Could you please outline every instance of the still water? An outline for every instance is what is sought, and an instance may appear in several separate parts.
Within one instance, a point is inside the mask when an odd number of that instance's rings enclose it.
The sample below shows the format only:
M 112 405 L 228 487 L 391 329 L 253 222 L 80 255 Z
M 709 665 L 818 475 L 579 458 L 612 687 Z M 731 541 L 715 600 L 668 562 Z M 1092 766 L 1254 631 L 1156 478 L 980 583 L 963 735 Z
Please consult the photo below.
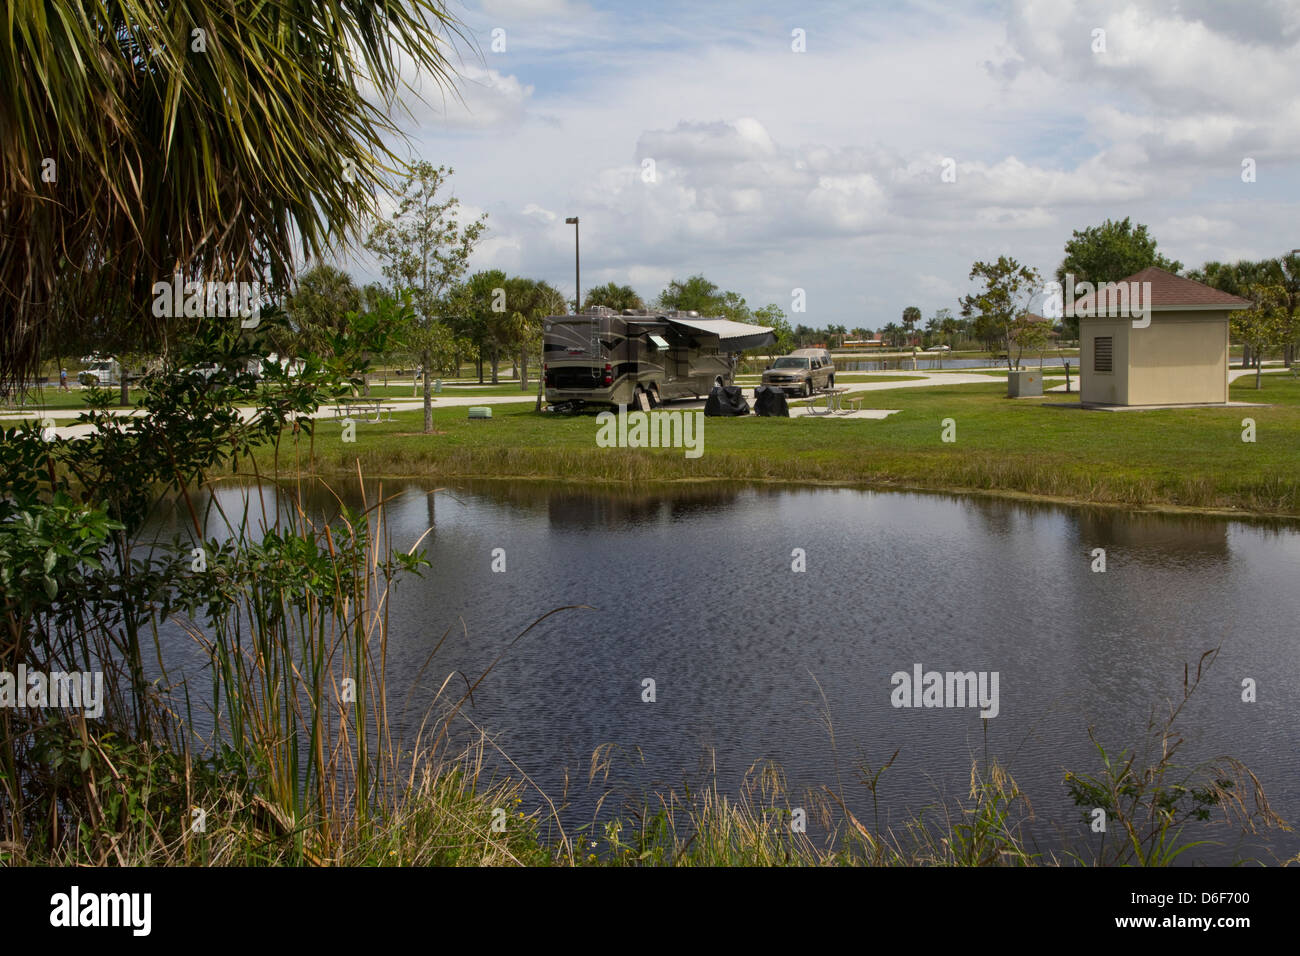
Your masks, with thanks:
M 390 619 L 389 699 L 412 689 L 410 731 L 446 675 L 458 670 L 474 679 L 517 634 L 554 607 L 590 605 L 549 617 L 512 648 L 476 693 L 469 713 L 540 787 L 555 795 L 569 779 L 570 820 L 588 822 L 601 790 L 586 784 L 591 754 L 604 743 L 622 748 L 616 777 L 624 793 L 712 780 L 733 793 L 755 760 L 777 761 L 795 791 L 842 786 L 856 815 L 869 821 L 873 806 L 858 769 L 899 755 L 878 786 L 882 825 L 900 825 L 919 809 L 966 795 L 972 759 L 998 758 L 1034 802 L 1034 836 L 1043 850 L 1089 839 L 1062 780 L 1065 772 L 1098 769 L 1088 727 L 1109 748 L 1142 746 L 1148 719 L 1180 699 L 1185 665 L 1213 647 L 1222 650 L 1180 720 L 1184 765 L 1228 753 L 1256 772 L 1275 810 L 1290 822 L 1300 821 L 1300 640 L 1300 534 L 1294 526 L 1017 503 L 994 499 L 854 490 L 732 487 L 644 493 L 617 493 L 531 484 L 482 483 L 441 490 L 401 482 L 384 485 L 394 545 L 404 549 L 431 526 L 423 545 L 433 567 L 396 587 Z M 998 673 L 998 714 L 985 722 L 972 707 L 893 707 L 891 675 L 923 670 Z M 1282 860 L 1300 850 L 1295 834 L 1272 832 L 1264 846 L 1236 842 L 1199 853 L 1197 860 L 1221 863 L 1239 854 Z M 435 642 L 451 631 L 435 662 L 414 682 Z M 1257 684 L 1257 702 L 1241 700 L 1246 678 Z M 1098 548 L 1105 550 L 1106 571 L 1093 571 Z M 654 681 L 655 702 L 643 701 L 646 678 Z
M 864 359 L 836 357 L 834 362 L 836 370 L 850 372 L 891 371 L 956 369 L 1006 368 L 1006 361 L 989 358 L 937 358 L 934 353 L 918 353 L 914 362 L 912 356 L 871 358 Z

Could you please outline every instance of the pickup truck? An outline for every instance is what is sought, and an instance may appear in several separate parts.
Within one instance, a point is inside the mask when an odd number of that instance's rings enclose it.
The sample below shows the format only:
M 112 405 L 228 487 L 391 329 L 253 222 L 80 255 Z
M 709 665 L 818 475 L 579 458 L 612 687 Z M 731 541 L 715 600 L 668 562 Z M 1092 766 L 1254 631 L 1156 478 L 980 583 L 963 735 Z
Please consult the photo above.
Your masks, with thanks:
M 762 385 L 778 388 L 787 393 L 809 397 L 817 390 L 834 386 L 835 369 L 829 352 L 824 349 L 800 349 L 778 359 L 762 374 Z

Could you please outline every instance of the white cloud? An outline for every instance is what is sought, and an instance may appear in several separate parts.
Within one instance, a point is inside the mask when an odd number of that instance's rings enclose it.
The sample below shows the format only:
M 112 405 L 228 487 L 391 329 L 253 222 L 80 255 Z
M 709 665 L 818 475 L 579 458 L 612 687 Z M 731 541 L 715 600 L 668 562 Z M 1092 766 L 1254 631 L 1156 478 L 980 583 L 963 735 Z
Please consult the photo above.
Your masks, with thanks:
M 574 3 L 570 0 L 482 0 L 481 7 L 484 14 L 490 17 L 513 19 L 537 19 L 580 18 L 590 14 L 590 8 L 583 4 Z
M 595 13 L 555 0 L 545 15 L 529 17 L 522 3 L 486 0 L 475 13 L 475 32 L 505 25 L 511 51 L 466 70 L 467 111 L 448 103 L 445 118 L 419 112 L 418 152 L 456 167 L 456 191 L 490 209 L 489 236 L 473 266 L 511 268 L 572 290 L 573 236 L 563 217 L 581 215 L 584 280 L 626 282 L 651 298 L 672 278 L 700 272 L 756 302 L 789 302 L 789 288 L 805 287 L 812 311 L 800 320 L 879 327 L 913 299 L 926 313 L 955 303 L 973 259 L 1007 254 L 1047 272 L 1055 268 L 1071 230 L 1126 216 L 1150 224 L 1162 251 L 1193 266 L 1209 258 L 1265 255 L 1296 246 L 1294 223 L 1300 210 L 1300 5 L 1263 1 L 1229 6 L 1210 0 L 1099 2 L 1088 0 L 1010 0 L 1009 6 L 934 12 L 924 6 L 864 14 L 808 6 L 809 53 L 790 54 L 786 19 L 684 6 L 667 16 L 628 7 Z M 1247 155 L 1259 161 L 1259 183 L 1240 183 L 1240 160 Z M 1107 54 L 1090 52 L 1094 27 L 1107 29 Z M 940 181 L 943 158 L 956 160 L 957 182 Z M 643 182 L 641 161 L 655 159 L 656 182 Z
M 522 216 L 534 219 L 540 222 L 549 224 L 556 222 L 559 217 L 557 214 L 534 203 L 527 203 L 521 211 Z

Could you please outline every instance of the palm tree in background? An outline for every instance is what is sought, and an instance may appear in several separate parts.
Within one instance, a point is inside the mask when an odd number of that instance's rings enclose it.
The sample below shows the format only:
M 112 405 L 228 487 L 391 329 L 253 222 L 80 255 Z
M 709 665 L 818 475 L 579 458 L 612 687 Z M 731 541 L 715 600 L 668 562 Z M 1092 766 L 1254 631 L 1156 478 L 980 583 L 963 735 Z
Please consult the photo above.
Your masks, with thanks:
M 1300 257 L 1290 256 L 1282 260 L 1240 260 L 1234 263 L 1210 261 L 1198 269 L 1189 270 L 1188 277 L 1230 294 L 1249 299 L 1259 306 L 1259 290 L 1274 284 L 1284 284 L 1288 275 L 1291 279 L 1293 292 L 1292 302 L 1296 301 L 1295 293 L 1300 293 Z M 1260 358 L 1251 342 L 1242 341 L 1243 350 L 1241 368 L 1245 369 L 1259 363 Z
M 118 337 L 164 349 L 180 318 L 152 315 L 152 284 L 178 273 L 189 279 L 256 281 L 275 290 L 288 288 L 298 255 L 316 259 L 373 214 L 386 171 L 400 162 L 384 142 L 395 129 L 388 112 L 405 85 L 398 64 L 452 89 L 451 43 L 463 34 L 437 0 L 271 0 L 257 4 L 224 0 L 89 0 L 75 4 L 10 0 L 7 27 L 0 34 L 0 383 L 32 375 L 56 314 L 76 325 L 92 314 L 118 328 Z
M 566 301 L 561 293 L 545 281 L 519 277 L 512 277 L 506 280 L 506 300 L 514 321 L 515 344 L 518 348 L 518 364 L 520 389 L 525 391 L 529 389 L 528 374 L 530 353 L 541 353 L 542 329 L 542 320 L 549 315 L 563 314 L 567 309 Z
M 283 342 L 275 341 L 280 351 L 298 358 L 310 353 L 321 355 L 329 354 L 333 337 L 347 330 L 347 313 L 360 310 L 362 306 L 362 295 L 348 274 L 329 264 L 320 264 L 301 274 L 293 291 L 285 300 L 285 309 L 292 326 Z
M 612 281 L 605 285 L 596 287 L 588 291 L 584 304 L 584 309 L 594 306 L 605 306 L 620 312 L 625 309 L 640 310 L 645 308 L 643 301 L 631 286 L 619 285 Z

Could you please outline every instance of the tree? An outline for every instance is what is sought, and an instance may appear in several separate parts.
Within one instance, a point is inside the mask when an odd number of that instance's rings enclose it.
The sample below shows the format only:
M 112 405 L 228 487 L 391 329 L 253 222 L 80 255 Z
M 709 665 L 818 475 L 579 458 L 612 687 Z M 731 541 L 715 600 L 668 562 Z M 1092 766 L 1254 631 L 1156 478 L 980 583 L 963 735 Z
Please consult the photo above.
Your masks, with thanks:
M 1042 354 L 1051 338 L 1051 325 L 1049 321 L 1034 319 L 1027 312 L 1020 315 L 1012 322 L 1008 337 L 1009 345 L 1016 349 L 1015 367 L 1019 368 L 1023 354 L 1027 351 L 1031 352 L 1035 351 L 1039 352 L 1041 370 L 1042 364 Z
M 385 167 L 398 162 L 387 104 L 416 72 L 449 87 L 455 21 L 436 0 L 342 0 L 325 5 L 275 1 L 237 6 L 225 0 L 189 0 L 184 4 L 124 2 L 50 5 L 42 0 L 12 0 L 0 43 L 0 381 L 21 380 L 35 372 L 59 285 L 88 286 L 126 337 L 164 349 L 180 327 L 197 325 L 194 317 L 155 315 L 150 307 L 152 284 L 178 273 L 189 280 L 258 282 L 274 289 L 288 288 L 297 260 L 319 257 L 375 212 Z
M 722 295 L 716 309 L 716 313 L 733 321 L 747 323 L 752 321 L 752 313 L 743 297 L 732 291 L 725 291 Z
M 721 316 L 740 322 L 749 322 L 753 317 L 743 297 L 732 291 L 724 291 L 703 276 L 697 274 L 685 280 L 672 280 L 667 288 L 662 291 L 657 301 L 658 307 L 667 310 L 697 311 L 702 316 Z
M 360 289 L 361 308 L 367 313 L 375 313 L 385 309 L 392 309 L 396 303 L 382 285 L 372 281 Z M 408 347 L 403 337 L 398 335 L 387 338 L 387 348 L 379 354 L 383 365 L 383 382 L 386 388 L 389 378 L 389 368 L 394 350 L 402 350 Z
M 542 320 L 549 315 L 562 314 L 567 307 L 562 294 L 546 282 L 520 277 L 511 277 L 506 280 L 505 287 L 506 293 L 505 304 L 512 317 L 512 326 L 518 351 L 520 390 L 528 390 L 528 357 L 530 350 L 539 350 Z
M 501 353 L 509 350 L 522 333 L 521 323 L 508 308 L 507 275 L 501 270 L 486 270 L 473 274 L 466 283 L 464 291 L 464 313 L 471 324 L 472 334 L 480 344 L 481 349 L 491 366 L 491 385 L 499 384 L 499 366 Z
M 774 351 L 780 353 L 791 351 L 794 347 L 794 332 L 786 319 L 784 311 L 776 303 L 771 303 L 754 311 L 752 318 L 756 324 L 772 328 L 775 338 L 773 345 L 761 347 L 761 350 L 769 354 Z M 752 349 L 747 354 L 752 357 L 756 357 L 760 349 Z
M 619 312 L 625 309 L 640 310 L 645 308 L 643 301 L 637 293 L 629 286 L 616 284 L 612 281 L 604 285 L 589 290 L 585 300 L 584 309 L 596 306 L 605 306 Z
M 398 190 L 398 206 L 390 219 L 375 224 L 364 245 L 381 260 L 383 275 L 388 279 L 395 300 L 409 289 L 417 320 L 422 326 L 442 321 L 444 316 L 454 313 L 449 296 L 455 284 L 467 270 L 469 257 L 485 229 L 486 214 L 463 226 L 459 222 L 459 200 L 454 197 L 438 198 L 439 191 L 454 173 L 453 169 L 420 161 L 411 165 Z M 418 336 L 422 344 L 419 351 L 424 372 L 424 433 L 432 433 L 432 387 L 430 374 L 433 358 L 431 349 L 436 337 L 427 334 Z
M 1284 364 L 1290 368 L 1295 360 L 1295 349 L 1300 336 L 1300 255 L 1294 253 L 1268 261 L 1267 271 L 1274 293 L 1279 314 L 1281 343 L 1284 348 Z
M 291 341 L 285 342 L 283 351 L 297 358 L 310 353 L 324 356 L 332 354 L 332 338 L 345 329 L 347 313 L 361 310 L 362 296 L 350 276 L 332 265 L 320 264 L 301 274 L 294 290 L 285 300 L 284 309 L 295 332 Z
M 1287 292 L 1280 284 L 1270 283 L 1253 287 L 1252 306 L 1247 309 L 1233 312 L 1229 314 L 1231 335 L 1251 348 L 1256 356 L 1256 389 L 1262 389 L 1262 365 L 1260 360 L 1265 352 L 1284 343 L 1290 331 L 1286 315 L 1287 301 Z
M 1199 269 L 1189 271 L 1188 277 L 1235 296 L 1254 300 L 1258 290 L 1269 283 L 1270 278 L 1268 264 L 1271 260 L 1256 261 L 1240 260 L 1234 263 L 1207 262 Z M 1251 345 L 1243 340 L 1242 369 L 1248 368 L 1254 359 Z
M 702 315 L 712 314 L 721 307 L 722 294 L 718 287 L 702 275 L 694 275 L 685 280 L 672 280 L 659 296 L 657 301 L 660 308 L 667 310 L 697 311 Z
M 1042 281 L 1037 270 L 1020 264 L 1013 258 L 1003 255 L 994 263 L 980 261 L 974 262 L 968 278 L 982 280 L 983 288 L 972 295 L 966 295 L 961 301 L 963 316 L 978 315 L 998 341 L 1006 346 L 1009 372 L 1013 370 L 1011 351 L 1018 330 L 1014 324 L 1028 312 L 1028 303 Z M 1017 354 L 1016 366 L 1020 360 Z
M 912 333 L 922 318 L 921 310 L 915 306 L 909 306 L 903 309 L 902 316 L 903 329 L 904 327 L 907 341 L 911 341 Z
M 1152 266 L 1177 274 L 1182 268 L 1182 263 L 1168 259 L 1158 252 L 1156 240 L 1148 235 L 1146 225 L 1133 225 L 1127 216 L 1123 221 L 1106 220 L 1102 225 L 1074 231 L 1064 247 L 1065 257 L 1056 270 L 1056 280 L 1064 286 L 1067 274 L 1073 275 L 1076 284 L 1083 281 L 1096 283 L 1114 282 Z M 1078 316 L 1068 314 L 1073 310 L 1067 309 L 1063 321 L 1072 338 L 1079 338 Z
M 955 330 L 956 323 L 952 316 L 950 308 L 943 308 L 936 311 L 927 323 L 927 329 L 936 338 L 940 339 L 940 344 L 944 344 L 943 339 L 949 338 Z M 943 354 L 940 350 L 938 357 L 939 368 L 943 368 Z

